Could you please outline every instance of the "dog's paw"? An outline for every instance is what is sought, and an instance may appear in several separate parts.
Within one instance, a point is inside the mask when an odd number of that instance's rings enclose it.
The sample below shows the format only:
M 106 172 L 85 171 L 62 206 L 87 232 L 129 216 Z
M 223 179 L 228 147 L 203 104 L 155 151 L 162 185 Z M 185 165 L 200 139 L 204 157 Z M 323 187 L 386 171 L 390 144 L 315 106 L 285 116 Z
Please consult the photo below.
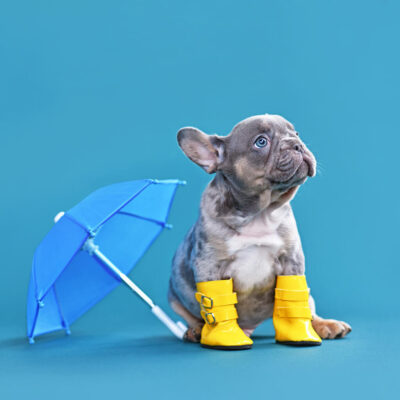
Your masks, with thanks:
M 317 333 L 322 339 L 332 339 L 341 338 L 350 333 L 352 329 L 350 325 L 345 322 L 331 319 L 325 319 L 318 317 L 312 321 L 312 325 L 314 329 Z
M 200 342 L 201 336 L 201 328 L 195 328 L 189 327 L 186 331 L 184 335 L 183 340 L 189 342 L 196 343 Z

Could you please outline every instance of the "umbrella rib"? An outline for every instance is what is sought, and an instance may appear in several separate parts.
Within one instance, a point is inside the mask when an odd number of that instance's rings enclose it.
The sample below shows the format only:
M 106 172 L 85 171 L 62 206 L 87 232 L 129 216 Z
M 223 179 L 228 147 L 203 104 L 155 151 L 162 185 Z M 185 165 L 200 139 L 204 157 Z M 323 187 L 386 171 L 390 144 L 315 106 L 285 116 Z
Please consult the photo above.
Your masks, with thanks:
M 68 219 L 80 227 L 85 231 L 88 233 L 90 233 L 90 229 L 81 223 L 67 212 L 62 216 Z
M 124 211 L 118 211 L 119 214 L 130 216 L 140 219 L 155 223 L 164 227 L 167 225 L 165 222 L 154 219 L 148 217 L 140 216 L 140 215 Z
M 83 245 L 86 241 L 88 237 L 88 234 L 86 234 L 86 235 L 80 246 L 78 248 L 74 253 L 73 255 L 65 265 L 54 280 L 54 283 L 58 278 L 64 271 L 68 266 L 71 261 L 75 256 L 81 249 Z M 41 302 L 50 290 L 52 288 L 53 284 L 52 284 L 45 290 L 44 290 L 41 296 L 38 296 L 37 294 L 37 301 Z M 70 219 L 74 221 L 76 220 Z
M 112 213 L 106 218 L 95 226 L 92 231 L 96 231 L 100 226 L 104 225 L 104 224 L 124 207 L 134 199 L 148 187 L 154 183 L 152 181 L 148 181 L 148 183 L 143 187 L 139 190 L 132 196 L 121 205 L 117 208 L 117 210 Z
M 36 327 L 39 311 L 39 306 L 40 305 L 36 304 L 36 308 L 34 317 L 32 327 L 30 333 L 28 333 L 28 337 L 31 343 L 34 343 L 34 332 Z
M 174 198 L 178 187 L 178 185 L 177 185 L 176 185 L 173 191 L 172 195 L 169 200 L 169 203 L 167 213 L 166 215 L 169 216 Z M 186 185 L 186 181 L 179 181 L 179 183 L 178 184 Z M 171 228 L 172 226 L 173 225 L 165 226 Z
M 54 283 L 53 288 L 54 296 L 55 298 L 59 313 L 62 325 L 67 333 L 68 334 L 70 333 L 69 326 L 69 324 L 65 317 L 63 312 L 62 311 L 58 297 L 55 284 Z

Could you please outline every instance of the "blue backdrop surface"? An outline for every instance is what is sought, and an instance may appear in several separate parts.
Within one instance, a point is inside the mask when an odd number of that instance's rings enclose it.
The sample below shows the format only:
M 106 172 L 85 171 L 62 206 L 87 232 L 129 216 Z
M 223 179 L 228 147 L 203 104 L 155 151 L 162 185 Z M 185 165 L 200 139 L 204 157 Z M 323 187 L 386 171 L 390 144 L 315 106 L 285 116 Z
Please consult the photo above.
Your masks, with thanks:
M 395 333 L 400 329 L 398 293 L 400 266 L 397 254 L 399 214 L 398 161 L 400 138 L 398 128 L 400 56 L 398 50 L 400 5 L 394 0 L 352 1 L 291 1 L 203 2 L 107 1 L 31 2 L 19 0 L 0 4 L 0 157 L 2 192 L 0 199 L 1 232 L 0 321 L 0 391 L 8 400 L 25 396 L 36 399 L 94 396 L 105 399 L 112 395 L 152 398 L 160 396 L 201 398 L 210 390 L 221 398 L 237 396 L 265 397 L 278 395 L 308 397 L 317 391 L 326 398 L 391 396 L 399 387 L 396 372 L 400 352 Z M 68 209 L 98 187 L 121 181 L 148 178 L 188 180 L 188 186 L 179 189 L 169 219 L 175 229 L 163 233 L 130 276 L 165 307 L 171 258 L 180 241 L 197 217 L 200 196 L 210 177 L 184 157 L 175 140 L 178 128 L 191 124 L 209 133 L 227 134 L 240 119 L 265 112 L 281 114 L 294 124 L 319 161 L 319 173 L 302 188 L 293 202 L 307 261 L 307 277 L 321 315 L 350 321 L 354 331 L 344 340 L 325 342 L 319 349 L 294 349 L 275 346 L 270 321 L 257 329 L 255 346 L 250 352 L 220 353 L 177 342 L 130 293 L 121 286 L 72 327 L 72 336 L 53 335 L 30 347 L 25 340 L 25 303 L 33 253 L 58 211 Z

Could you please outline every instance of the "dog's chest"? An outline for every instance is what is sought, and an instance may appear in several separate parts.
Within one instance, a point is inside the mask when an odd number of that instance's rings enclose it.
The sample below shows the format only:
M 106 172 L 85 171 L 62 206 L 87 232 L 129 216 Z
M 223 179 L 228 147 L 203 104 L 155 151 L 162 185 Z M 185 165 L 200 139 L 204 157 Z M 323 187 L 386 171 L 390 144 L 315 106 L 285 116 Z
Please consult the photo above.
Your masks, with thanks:
M 227 274 L 233 278 L 235 287 L 238 293 L 248 293 L 254 291 L 264 291 L 269 289 L 274 285 L 275 277 L 275 265 L 280 254 L 284 246 L 284 242 L 278 231 L 278 227 L 280 223 L 279 218 L 273 218 L 270 216 L 262 215 L 249 224 L 240 229 L 239 233 L 228 239 L 226 243 L 229 253 L 233 260 L 227 270 Z

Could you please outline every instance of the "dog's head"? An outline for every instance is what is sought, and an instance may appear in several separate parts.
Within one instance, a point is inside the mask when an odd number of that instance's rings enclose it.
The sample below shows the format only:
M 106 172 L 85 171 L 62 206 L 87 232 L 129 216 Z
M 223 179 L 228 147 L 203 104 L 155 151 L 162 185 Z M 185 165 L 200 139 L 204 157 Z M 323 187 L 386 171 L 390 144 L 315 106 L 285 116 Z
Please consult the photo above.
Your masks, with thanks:
M 190 127 L 182 128 L 178 133 L 178 143 L 186 155 L 193 161 L 209 173 L 220 171 L 235 188 L 245 193 L 255 195 L 267 191 L 283 194 L 291 192 L 294 196 L 297 187 L 306 181 L 307 177 L 315 176 L 316 162 L 313 155 L 301 140 L 293 125 L 281 116 L 265 114 L 247 118 L 236 125 L 228 136 L 208 135 L 196 128 Z

